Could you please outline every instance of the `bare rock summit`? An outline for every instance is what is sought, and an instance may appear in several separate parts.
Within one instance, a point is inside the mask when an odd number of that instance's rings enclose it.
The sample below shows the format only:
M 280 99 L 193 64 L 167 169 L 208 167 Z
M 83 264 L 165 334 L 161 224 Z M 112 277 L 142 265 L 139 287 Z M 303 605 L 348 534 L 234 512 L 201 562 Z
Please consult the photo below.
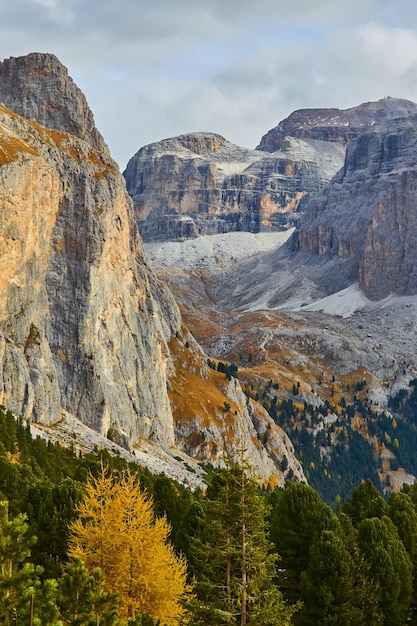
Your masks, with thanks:
M 63 65 L 55 55 L 48 53 L 32 53 L 25 56 L 7 58 L 0 63 L 0 102 L 23 117 L 37 122 L 48 129 L 59 129 L 71 134 L 89 143 L 93 148 L 102 152 L 109 156 L 108 148 L 96 127 L 93 114 L 88 105 L 84 95 L 68 74 L 67 68 Z

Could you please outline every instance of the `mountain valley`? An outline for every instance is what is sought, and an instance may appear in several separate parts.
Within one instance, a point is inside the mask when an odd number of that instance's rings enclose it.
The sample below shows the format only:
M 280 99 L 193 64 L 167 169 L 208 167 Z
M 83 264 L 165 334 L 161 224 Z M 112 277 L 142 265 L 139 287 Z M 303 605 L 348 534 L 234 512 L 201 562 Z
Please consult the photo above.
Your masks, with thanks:
M 346 498 L 363 479 L 372 478 L 382 492 L 394 490 L 417 477 L 414 383 L 417 377 L 417 302 L 415 193 L 417 177 L 417 104 L 391 97 L 343 111 L 328 109 L 296 111 L 263 137 L 257 150 L 242 148 L 213 133 L 191 133 L 145 146 L 130 160 L 123 178 L 95 124 L 86 100 L 56 56 L 37 53 L 0 63 L 0 184 L 2 201 L 0 275 L 0 403 L 32 424 L 34 433 L 86 450 L 102 446 L 198 487 L 203 464 L 220 465 L 226 451 L 245 448 L 262 484 L 273 486 L 306 479 L 333 505 L 336 495 Z

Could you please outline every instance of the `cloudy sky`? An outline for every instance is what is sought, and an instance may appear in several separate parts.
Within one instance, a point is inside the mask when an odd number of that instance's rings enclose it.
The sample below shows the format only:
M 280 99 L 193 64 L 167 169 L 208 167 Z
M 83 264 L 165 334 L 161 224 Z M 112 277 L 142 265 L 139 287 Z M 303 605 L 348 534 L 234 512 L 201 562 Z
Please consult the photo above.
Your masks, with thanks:
M 255 148 L 263 134 L 296 109 L 312 107 L 332 107 L 345 108 L 386 96 L 401 97 L 417 101 L 417 2 L 410 0 L 0 0 L 0 59 L 36 51 L 56 53 L 85 94 L 94 113 L 97 125 L 122 169 L 133 154 L 145 144 L 182 133 L 197 131 L 218 132 L 234 143 Z

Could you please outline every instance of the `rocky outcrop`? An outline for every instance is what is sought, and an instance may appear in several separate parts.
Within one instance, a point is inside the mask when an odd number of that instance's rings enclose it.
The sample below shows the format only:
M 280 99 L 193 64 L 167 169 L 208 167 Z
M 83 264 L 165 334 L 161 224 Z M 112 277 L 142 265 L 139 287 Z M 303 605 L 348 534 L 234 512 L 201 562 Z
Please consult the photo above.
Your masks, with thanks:
M 351 280 L 357 280 L 365 293 L 371 300 L 379 300 L 390 294 L 408 295 L 417 293 L 416 251 L 417 247 L 417 218 L 415 210 L 415 200 L 417 189 L 417 114 L 374 125 L 363 133 L 348 147 L 344 167 L 331 183 L 327 190 L 310 202 L 299 229 L 295 234 L 292 245 L 294 250 L 306 250 L 322 257 L 337 257 L 349 260 Z
M 375 124 L 401 117 L 406 117 L 417 114 L 417 104 L 407 100 L 394 98 L 386 98 L 375 102 L 364 103 L 356 107 L 342 110 L 336 108 L 328 109 L 302 109 L 294 112 L 263 136 L 257 149 L 262 151 L 273 152 L 281 149 L 285 140 L 289 136 L 301 139 L 312 139 L 337 143 L 344 146 L 363 132 Z
M 344 147 L 320 141 L 288 138 L 277 153 L 270 155 L 236 146 L 219 135 L 204 133 L 195 133 L 161 141 L 144 147 L 130 160 L 124 173 L 128 190 L 132 196 L 139 229 L 145 241 L 181 240 L 198 236 L 240 231 L 259 232 L 289 228 L 298 218 L 298 209 L 308 195 L 324 188 L 343 163 Z
M 218 466 L 222 464 L 226 452 L 240 454 L 243 450 L 261 481 L 272 486 L 284 485 L 286 475 L 293 476 L 297 480 L 305 480 L 302 468 L 294 453 L 293 445 L 283 430 L 278 426 L 259 403 L 246 397 L 238 380 L 232 376 L 229 380 L 225 375 L 208 367 L 206 359 L 201 359 L 198 354 L 177 338 L 173 338 L 170 344 L 171 353 L 175 356 L 169 380 L 169 393 L 173 410 L 176 439 L 180 450 L 195 459 Z M 284 456 L 288 462 L 282 464 Z

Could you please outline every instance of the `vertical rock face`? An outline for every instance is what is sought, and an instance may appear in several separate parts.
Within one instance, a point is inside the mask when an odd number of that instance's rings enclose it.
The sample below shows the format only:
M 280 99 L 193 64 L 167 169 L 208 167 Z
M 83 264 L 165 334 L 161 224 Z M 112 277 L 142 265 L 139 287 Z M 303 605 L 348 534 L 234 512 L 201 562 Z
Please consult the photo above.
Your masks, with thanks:
M 0 401 L 18 413 L 36 421 L 50 424 L 60 419 L 62 407 L 104 435 L 110 428 L 117 440 L 129 448 L 141 437 L 153 437 L 167 447 L 174 442 L 172 415 L 166 387 L 167 369 L 170 357 L 167 342 L 180 329 L 180 315 L 170 293 L 159 284 L 147 264 L 135 224 L 130 199 L 116 164 L 111 160 L 100 136 L 92 126 L 92 115 L 79 91 L 67 77 L 66 70 L 50 55 L 31 55 L 27 58 L 2 63 L 0 98 L 31 117 L 37 114 L 50 125 L 71 128 L 81 139 L 60 129 L 46 129 L 36 121 L 28 121 L 2 106 L 0 113 L 0 191 L 2 208 L 0 226 Z M 29 96 L 19 104 L 19 88 Z M 50 86 L 56 84 L 62 93 L 50 93 Z M 28 75 L 30 80 L 26 93 L 23 81 Z
M 344 147 L 320 141 L 305 141 L 289 138 L 282 144 L 280 152 L 270 155 L 236 146 L 218 135 L 207 133 L 195 133 L 161 141 L 144 147 L 130 160 L 124 173 L 128 190 L 132 197 L 139 228 L 144 241 L 179 240 L 198 236 L 236 231 L 260 232 L 286 228 L 298 219 L 297 210 L 307 195 L 323 188 L 343 164 Z
M 295 235 L 292 246 L 296 249 L 308 250 L 320 256 L 327 255 L 350 259 L 352 266 L 352 277 L 358 281 L 369 299 L 378 300 L 390 294 L 405 295 L 417 293 L 416 251 L 417 247 L 417 218 L 415 208 L 415 201 L 417 189 L 417 115 L 394 119 L 388 122 L 377 124 L 361 135 L 348 147 L 344 167 L 329 185 L 328 189 L 310 202 L 299 230 Z

